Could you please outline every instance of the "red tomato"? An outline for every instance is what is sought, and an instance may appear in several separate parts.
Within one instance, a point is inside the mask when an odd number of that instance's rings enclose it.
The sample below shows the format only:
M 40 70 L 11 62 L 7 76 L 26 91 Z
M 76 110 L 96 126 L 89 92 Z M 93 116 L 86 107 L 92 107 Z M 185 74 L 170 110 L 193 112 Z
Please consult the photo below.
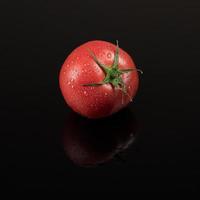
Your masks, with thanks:
M 100 118 L 108 116 L 118 111 L 126 106 L 135 97 L 138 87 L 139 82 L 137 69 L 131 57 L 123 50 L 116 45 L 105 41 L 90 41 L 80 46 L 71 52 L 71 53 L 66 59 L 61 69 L 59 77 L 60 88 L 66 102 L 74 111 L 89 118 Z

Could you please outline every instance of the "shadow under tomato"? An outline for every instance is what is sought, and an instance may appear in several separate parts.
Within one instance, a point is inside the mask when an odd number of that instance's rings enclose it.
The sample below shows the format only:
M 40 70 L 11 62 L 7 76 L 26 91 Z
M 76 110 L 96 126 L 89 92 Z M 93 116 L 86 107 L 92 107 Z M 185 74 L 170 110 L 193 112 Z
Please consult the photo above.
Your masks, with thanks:
M 116 157 L 121 158 L 117 155 L 121 152 L 128 148 L 135 140 L 137 131 L 137 123 L 132 111 L 127 108 L 121 111 L 110 117 L 104 119 L 94 120 L 88 119 L 80 116 L 73 112 L 70 112 L 67 119 L 62 139 L 63 139 L 64 150 L 68 158 L 76 164 L 80 166 L 92 166 L 104 163 Z

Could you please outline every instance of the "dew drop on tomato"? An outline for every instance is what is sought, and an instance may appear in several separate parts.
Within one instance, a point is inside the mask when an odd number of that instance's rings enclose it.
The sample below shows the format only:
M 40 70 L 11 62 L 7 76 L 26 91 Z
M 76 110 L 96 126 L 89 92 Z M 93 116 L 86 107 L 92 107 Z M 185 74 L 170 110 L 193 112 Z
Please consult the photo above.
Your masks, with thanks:
M 84 95 L 87 96 L 88 96 L 88 94 L 85 90 L 84 92 Z
M 110 59 L 111 57 L 112 56 L 110 52 L 106 55 L 108 56 L 106 57 Z

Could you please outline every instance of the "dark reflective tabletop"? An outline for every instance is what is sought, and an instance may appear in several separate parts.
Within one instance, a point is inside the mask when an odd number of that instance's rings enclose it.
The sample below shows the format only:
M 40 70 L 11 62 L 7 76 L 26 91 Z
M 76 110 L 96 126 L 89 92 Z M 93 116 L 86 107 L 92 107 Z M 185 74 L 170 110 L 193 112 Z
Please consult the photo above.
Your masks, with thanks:
M 130 109 L 127 108 L 116 114 L 110 117 L 103 119 L 95 120 L 87 119 L 71 112 L 68 117 L 66 121 L 66 126 L 63 132 L 62 143 L 67 156 L 76 164 L 80 166 L 86 167 L 98 166 L 96 165 L 104 164 L 109 161 L 115 158 L 120 162 L 125 161 L 121 158 L 120 153 L 124 152 L 136 139 L 138 133 L 136 120 L 133 115 Z
M 199 82 L 200 64 L 200 23 L 200 2 L 195 0 L 152 1 L 142 0 L 117 2 L 113 1 L 63 1 L 35 1 L 29 0 L 25 1 L 3 0 L 0 4 L 0 27 L 1 65 L 0 69 L 1 79 L 1 102 L 0 106 L 1 132 L 0 136 L 1 154 L 0 179 L 6 189 L 18 191 L 41 189 L 50 191 L 57 190 L 68 192 L 129 192 L 198 190 L 200 167 L 200 137 L 199 118 L 200 86 Z M 140 76 L 140 87 L 135 99 L 126 109 L 111 117 L 101 120 L 89 120 L 76 115 L 67 107 L 59 90 L 58 77 L 59 71 L 65 58 L 76 46 L 93 39 L 106 40 L 114 43 L 118 38 L 120 46 L 132 55 L 138 67 L 143 70 L 144 74 Z

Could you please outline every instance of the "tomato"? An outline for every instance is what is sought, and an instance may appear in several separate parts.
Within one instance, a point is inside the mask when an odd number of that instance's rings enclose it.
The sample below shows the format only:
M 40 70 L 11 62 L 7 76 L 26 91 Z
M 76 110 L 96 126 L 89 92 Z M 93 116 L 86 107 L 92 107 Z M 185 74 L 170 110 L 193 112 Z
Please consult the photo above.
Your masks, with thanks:
M 67 104 L 76 112 L 88 118 L 100 118 L 109 116 L 127 106 L 135 96 L 137 92 L 139 83 L 138 72 L 135 64 L 130 55 L 120 48 L 119 49 L 118 43 L 115 45 L 109 42 L 96 40 L 97 41 L 89 41 L 74 49 L 64 62 L 60 71 L 59 78 L 60 89 Z

